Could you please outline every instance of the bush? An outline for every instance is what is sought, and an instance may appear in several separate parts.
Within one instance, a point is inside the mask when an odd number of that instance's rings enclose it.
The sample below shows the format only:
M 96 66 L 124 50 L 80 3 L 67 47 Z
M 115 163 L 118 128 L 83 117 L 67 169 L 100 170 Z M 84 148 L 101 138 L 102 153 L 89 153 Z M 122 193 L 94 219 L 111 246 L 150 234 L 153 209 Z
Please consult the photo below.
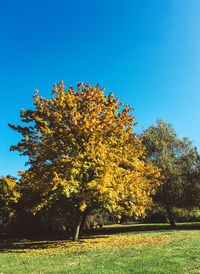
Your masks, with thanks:
M 196 207 L 191 209 L 179 208 L 173 208 L 172 212 L 175 220 L 175 222 L 199 222 L 200 220 L 200 209 Z M 147 223 L 165 223 L 169 222 L 167 213 L 164 208 L 158 206 L 154 206 L 151 210 L 148 211 L 146 217 L 140 221 Z
M 174 217 L 176 222 L 196 222 L 200 221 L 200 209 L 196 207 L 197 208 L 190 209 L 174 208 L 173 213 L 174 213 Z
M 149 223 L 167 223 L 168 221 L 166 213 L 164 209 L 160 207 L 154 206 L 151 210 L 147 211 L 147 213 L 146 217 L 142 220 L 142 222 Z

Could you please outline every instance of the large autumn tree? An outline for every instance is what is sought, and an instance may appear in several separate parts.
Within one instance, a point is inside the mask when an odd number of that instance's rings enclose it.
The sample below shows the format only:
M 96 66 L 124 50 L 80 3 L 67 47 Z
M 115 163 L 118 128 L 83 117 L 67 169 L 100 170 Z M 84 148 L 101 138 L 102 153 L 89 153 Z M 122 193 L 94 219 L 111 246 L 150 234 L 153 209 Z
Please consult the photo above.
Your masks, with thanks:
M 156 125 L 151 126 L 144 131 L 141 139 L 147 150 L 146 159 L 161 168 L 163 177 L 162 179 L 163 183 L 159 187 L 154 200 L 165 208 L 170 222 L 171 227 L 175 227 L 175 222 L 173 214 L 173 206 L 184 207 L 191 207 L 199 204 L 200 191 L 199 176 L 199 156 L 197 151 L 192 142 L 187 138 L 179 138 L 171 124 L 165 123 L 162 119 L 158 119 Z
M 65 89 L 63 82 L 54 86 L 51 99 L 39 97 L 37 89 L 34 96 L 34 110 L 21 110 L 21 121 L 29 126 L 13 125 L 8 125 L 13 129 L 22 134 L 23 138 L 16 146 L 12 146 L 10 150 L 18 150 L 21 155 L 28 156 L 28 170 L 21 173 L 21 184 L 29 186 L 43 197 L 34 210 L 38 210 L 50 201 L 49 193 L 62 191 L 73 206 L 73 214 L 76 221 L 74 239 L 77 240 L 83 216 L 89 212 L 91 208 L 105 208 L 119 217 L 122 213 L 128 215 L 144 215 L 145 211 L 151 204 L 151 195 L 160 183 L 159 178 L 160 174 L 158 168 L 141 160 L 144 152 L 142 144 L 133 132 L 135 118 L 132 113 L 133 108 L 127 105 L 119 104 L 119 100 L 114 98 L 111 92 L 107 97 L 104 93 L 104 89 L 100 89 L 99 85 L 93 86 L 78 83 L 76 90 L 72 87 Z

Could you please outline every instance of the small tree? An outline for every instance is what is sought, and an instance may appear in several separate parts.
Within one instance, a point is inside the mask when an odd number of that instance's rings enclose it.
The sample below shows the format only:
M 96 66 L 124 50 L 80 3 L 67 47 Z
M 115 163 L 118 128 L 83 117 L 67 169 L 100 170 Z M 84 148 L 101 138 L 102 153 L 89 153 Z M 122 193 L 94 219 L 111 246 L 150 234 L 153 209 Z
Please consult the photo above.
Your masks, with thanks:
M 0 225 L 1 229 L 5 229 L 8 226 L 11 221 L 12 217 L 13 217 L 16 209 L 16 205 L 19 198 L 19 193 L 17 189 L 16 179 L 11 176 L 8 175 L 8 176 L 0 178 Z
M 158 119 L 157 124 L 149 127 L 142 135 L 142 141 L 147 150 L 146 159 L 161 168 L 163 177 L 163 184 L 159 187 L 155 197 L 155 201 L 163 205 L 167 212 L 171 226 L 174 227 L 175 223 L 172 211 L 172 206 L 180 206 L 185 207 L 194 205 L 197 201 L 195 193 L 199 193 L 197 180 L 197 170 L 199 165 L 198 154 L 191 141 L 187 138 L 180 139 L 170 124 L 167 124 L 160 119 Z
M 151 206 L 151 195 L 160 183 L 159 178 L 160 174 L 158 169 L 151 164 L 140 160 L 144 152 L 142 144 L 133 132 L 135 118 L 131 113 L 133 108 L 127 105 L 122 108 L 111 92 L 108 97 L 104 95 L 104 89 L 100 89 L 98 85 L 92 87 L 88 84 L 79 83 L 76 91 L 72 86 L 66 91 L 62 82 L 54 87 L 51 100 L 41 97 L 36 90 L 34 97 L 35 110 L 21 110 L 21 121 L 31 125 L 26 127 L 10 125 L 9 126 L 23 135 L 23 139 L 16 146 L 12 146 L 10 150 L 18 150 L 21 154 L 29 157 L 28 163 L 29 167 L 27 171 L 21 172 L 21 181 L 23 185 L 29 185 L 44 197 L 34 210 L 36 211 L 49 202 L 51 197 L 50 193 L 61 188 L 73 206 L 72 212 L 76 221 L 74 233 L 74 240 L 78 239 L 80 226 L 82 221 L 92 208 L 106 208 L 118 216 L 124 213 L 128 215 L 140 215 L 145 214 L 145 209 Z

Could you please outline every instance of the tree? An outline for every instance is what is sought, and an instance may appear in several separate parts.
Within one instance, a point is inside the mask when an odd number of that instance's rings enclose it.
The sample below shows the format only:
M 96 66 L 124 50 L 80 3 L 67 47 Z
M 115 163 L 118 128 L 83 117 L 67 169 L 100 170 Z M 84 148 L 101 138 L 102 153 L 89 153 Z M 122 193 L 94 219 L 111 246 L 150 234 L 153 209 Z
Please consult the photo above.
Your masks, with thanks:
M 118 103 L 119 99 L 115 99 L 111 92 L 108 96 L 104 96 L 104 90 L 97 85 L 92 87 L 88 84 L 78 83 L 76 91 L 73 87 L 65 90 L 63 82 L 54 86 L 51 99 L 39 97 L 37 89 L 34 96 L 35 110 L 21 110 L 21 120 L 30 126 L 8 125 L 13 129 L 22 134 L 23 138 L 16 146 L 12 146 L 10 150 L 18 150 L 21 154 L 29 157 L 28 170 L 21 172 L 21 185 L 28 185 L 42 196 L 41 202 L 34 208 L 35 212 L 49 203 L 52 191 L 56 193 L 57 189 L 61 189 L 71 203 L 73 208 L 72 213 L 76 222 L 75 227 L 74 240 L 78 239 L 80 226 L 82 221 L 92 208 L 106 208 L 118 216 L 122 213 L 140 215 L 145 214 L 145 209 L 151 207 L 151 195 L 160 183 L 159 178 L 160 174 L 158 168 L 141 160 L 144 150 L 140 141 L 133 132 L 135 118 L 132 113 L 132 107 Z
M 190 140 L 187 138 L 180 139 L 171 125 L 164 122 L 160 119 L 158 119 L 157 124 L 149 127 L 142 135 L 142 142 L 145 146 L 147 150 L 146 159 L 151 161 L 152 163 L 161 168 L 163 177 L 163 184 L 159 187 L 155 197 L 155 201 L 163 205 L 167 212 L 171 226 L 174 227 L 175 223 L 172 211 L 173 206 L 183 206 L 181 207 L 192 206 L 198 200 L 193 198 L 197 193 L 200 194 L 197 190 L 199 187 L 196 179 L 199 163 L 199 159 L 197 151 Z
M 183 189 L 183 193 L 185 194 L 180 204 L 181 205 L 187 208 L 198 207 L 200 207 L 200 156 L 195 146 L 190 152 L 191 153 L 187 156 L 189 157 L 184 157 L 183 166 L 183 175 L 182 173 L 184 180 Z
M 16 209 L 16 205 L 19 198 L 19 193 L 17 187 L 16 179 L 11 176 L 7 175 L 9 176 L 3 177 L 3 175 L 0 179 L 0 226 L 2 230 L 6 228 L 11 221 L 11 220 L 14 215 Z

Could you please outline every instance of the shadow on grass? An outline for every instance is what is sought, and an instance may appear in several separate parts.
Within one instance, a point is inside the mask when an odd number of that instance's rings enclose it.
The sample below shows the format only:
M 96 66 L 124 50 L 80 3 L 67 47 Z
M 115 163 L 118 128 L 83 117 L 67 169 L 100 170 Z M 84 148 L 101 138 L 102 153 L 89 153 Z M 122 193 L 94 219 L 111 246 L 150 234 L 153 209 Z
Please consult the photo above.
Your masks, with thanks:
M 150 231 L 154 231 L 163 230 L 161 231 L 168 230 L 193 230 L 200 229 L 200 222 L 196 223 L 180 223 L 182 224 L 177 223 L 175 228 L 172 229 L 169 224 L 137 224 L 123 225 L 110 226 L 97 229 L 90 231 L 88 231 L 87 235 L 109 235 L 119 233 L 135 232 Z
M 71 245 L 75 243 L 69 240 L 69 235 L 65 235 L 54 235 L 53 237 L 49 235 L 42 236 L 28 237 L 28 239 L 13 239 L 0 241 L 0 253 L 24 253 L 28 250 L 42 250 L 54 248 L 62 247 L 67 249 L 69 247 L 65 244 Z M 83 239 L 100 238 L 105 238 L 109 235 L 120 233 L 135 232 L 135 233 L 157 231 L 168 231 L 172 230 L 169 224 L 133 224 L 126 225 L 122 225 L 104 226 L 106 227 L 91 230 L 83 231 L 79 241 L 75 245 L 82 245 Z M 200 223 L 186 223 L 182 224 L 177 224 L 173 230 L 196 230 L 200 229 Z
M 28 250 L 35 250 L 42 249 L 55 248 L 55 241 L 40 241 L 36 242 L 28 240 L 20 240 L 22 241 L 16 240 L 11 240 L 9 241 L 5 241 L 2 243 L 0 243 L 0 252 L 11 253 L 25 253 L 27 249 Z
M 54 249 L 61 248 L 65 248 L 66 250 L 72 246 L 75 245 L 78 247 L 79 245 L 81 246 L 85 241 L 81 238 L 75 243 L 71 240 L 67 240 L 63 238 L 63 240 L 50 240 L 41 240 L 41 238 L 36 240 L 30 239 L 32 240 L 28 239 L 18 240 L 20 239 L 6 240 L 0 242 L 0 253 L 26 253 L 26 251 L 43 250 Z M 84 239 L 91 238 L 96 238 L 98 243 L 98 239 L 109 237 L 107 236 L 102 235 L 94 236 L 96 235 L 92 235 L 88 237 L 84 237 Z

